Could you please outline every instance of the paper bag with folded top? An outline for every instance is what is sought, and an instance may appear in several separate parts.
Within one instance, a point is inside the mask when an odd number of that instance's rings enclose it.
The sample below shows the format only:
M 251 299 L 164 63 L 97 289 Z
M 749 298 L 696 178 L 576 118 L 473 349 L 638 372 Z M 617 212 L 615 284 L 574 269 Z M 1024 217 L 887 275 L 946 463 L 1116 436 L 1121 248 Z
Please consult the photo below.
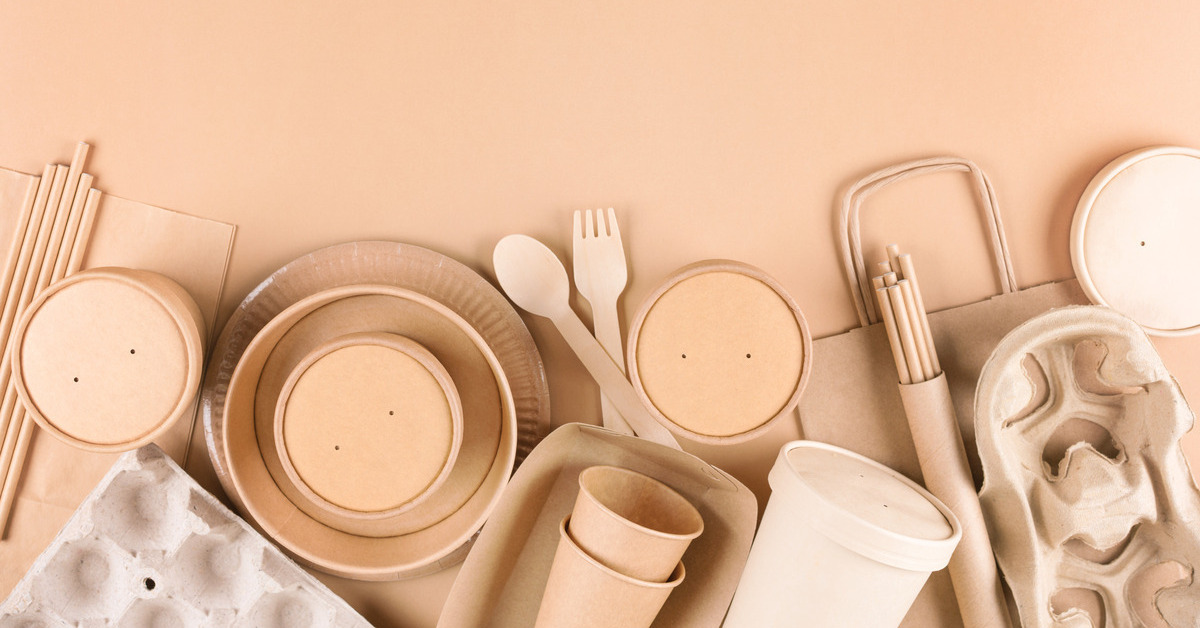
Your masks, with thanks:
M 974 442 L 973 409 L 975 387 L 984 363 L 1005 334 L 1025 321 L 1052 308 L 1088 302 L 1075 279 L 1021 289 L 1017 286 L 994 189 L 985 174 L 973 163 L 962 158 L 942 157 L 904 163 L 867 175 L 848 190 L 840 206 L 838 232 L 842 263 L 862 327 L 814 341 L 811 380 L 798 408 L 804 437 L 833 444 L 872 458 L 918 481 L 923 481 L 904 408 L 888 338 L 874 305 L 869 275 L 862 252 L 859 215 L 863 200 L 882 188 L 919 175 L 947 171 L 967 172 L 980 202 L 986 229 L 990 236 L 990 252 L 999 276 L 1002 293 L 987 300 L 930 313 L 929 323 L 976 482 L 982 478 Z M 904 626 L 962 626 L 962 622 L 947 572 L 934 574 L 906 618 Z

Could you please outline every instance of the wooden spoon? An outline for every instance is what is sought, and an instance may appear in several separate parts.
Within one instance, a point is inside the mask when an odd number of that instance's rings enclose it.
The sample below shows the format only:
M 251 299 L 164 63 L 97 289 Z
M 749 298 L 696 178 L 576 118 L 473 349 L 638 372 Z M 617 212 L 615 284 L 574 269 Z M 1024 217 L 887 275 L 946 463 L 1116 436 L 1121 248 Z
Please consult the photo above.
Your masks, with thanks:
M 493 256 L 494 268 L 500 285 L 512 301 L 529 312 L 550 319 L 606 395 L 638 436 L 678 449 L 679 445 L 667 429 L 652 418 L 640 402 L 633 388 L 605 350 L 587 329 L 569 305 L 570 287 L 566 270 L 554 253 L 540 242 L 526 235 L 511 235 L 502 239 L 495 248 Z

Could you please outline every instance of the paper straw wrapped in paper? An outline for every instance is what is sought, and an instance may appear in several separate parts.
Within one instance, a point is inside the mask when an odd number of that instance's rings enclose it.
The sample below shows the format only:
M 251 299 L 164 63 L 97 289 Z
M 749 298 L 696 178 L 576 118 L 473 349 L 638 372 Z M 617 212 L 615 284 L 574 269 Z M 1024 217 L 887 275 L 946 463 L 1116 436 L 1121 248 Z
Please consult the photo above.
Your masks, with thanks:
M 948 565 L 960 612 L 966 628 L 1008 628 L 1012 626 L 1004 593 L 946 379 L 940 367 L 911 257 L 899 254 L 898 248 L 891 244 L 888 248 L 891 270 L 898 278 L 880 277 L 876 290 L 883 319 L 887 326 L 900 381 L 899 388 L 926 488 L 949 507 L 959 519 L 963 530 L 962 538 Z

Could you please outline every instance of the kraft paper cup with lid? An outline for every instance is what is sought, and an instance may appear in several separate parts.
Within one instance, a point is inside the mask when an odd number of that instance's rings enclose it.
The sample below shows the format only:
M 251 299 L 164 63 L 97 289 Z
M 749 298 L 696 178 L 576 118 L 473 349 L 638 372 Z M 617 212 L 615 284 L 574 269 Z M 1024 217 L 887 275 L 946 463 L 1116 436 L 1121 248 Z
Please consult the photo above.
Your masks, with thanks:
M 204 352 L 204 320 L 198 306 L 185 289 L 167 277 L 152 272 L 125 268 L 99 268 L 79 272 L 48 287 L 32 302 L 15 329 L 11 360 L 14 385 L 27 412 L 42 428 L 71 445 L 91 451 L 114 452 L 135 449 L 156 439 L 191 407 L 199 388 Z
M 808 627 L 868 626 L 886 628 L 898 626 L 931 573 L 946 566 L 961 536 L 960 524 L 951 511 L 924 489 L 902 475 L 874 461 L 835 446 L 809 441 L 795 441 L 785 444 L 769 476 L 772 493 L 723 628 L 765 628 L 793 626 L 799 621 Z
M 636 579 L 655 582 L 667 582 L 689 545 L 703 530 L 703 520 L 697 509 L 684 497 L 664 483 L 640 473 L 620 467 L 602 465 L 586 468 L 579 476 L 580 490 L 571 516 L 570 533 L 575 542 L 592 557 L 609 568 Z
M 669 595 L 683 581 L 685 574 L 683 562 L 677 562 L 665 582 L 643 581 L 615 571 L 603 565 L 580 547 L 569 531 L 572 517 L 568 515 L 559 525 L 560 538 L 536 620 L 534 628 L 648 628 L 654 621 Z
M 300 362 L 287 378 L 276 405 L 271 445 L 288 479 L 278 485 L 298 507 L 317 520 L 343 531 L 366 536 L 391 536 L 397 533 L 396 517 L 423 504 L 444 484 L 452 469 L 463 440 L 463 408 L 453 380 L 439 360 L 419 343 L 395 333 L 359 332 L 339 336 L 320 345 Z

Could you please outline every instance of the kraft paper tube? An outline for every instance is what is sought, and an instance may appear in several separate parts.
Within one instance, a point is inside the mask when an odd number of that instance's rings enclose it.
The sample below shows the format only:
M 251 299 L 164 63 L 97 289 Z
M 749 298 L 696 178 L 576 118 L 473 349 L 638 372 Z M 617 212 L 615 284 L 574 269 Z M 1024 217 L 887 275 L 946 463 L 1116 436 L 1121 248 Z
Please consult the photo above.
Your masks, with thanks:
M 43 179 L 50 182 L 49 195 L 44 197 L 39 190 L 37 201 L 42 207 L 35 207 L 35 215 L 41 210 L 41 218 L 34 241 L 25 243 L 31 245 L 26 269 L 15 305 L 13 321 L 19 319 L 33 298 L 42 268 L 47 255 L 58 206 L 66 181 L 68 170 L 65 166 L 53 166 L 52 177 Z M 3 359 L 0 363 L 0 390 L 4 391 L 3 402 L 0 406 L 0 426 L 4 426 L 3 435 L 3 445 L 0 449 L 0 487 L 6 482 L 7 473 L 16 443 L 19 426 L 13 415 L 17 400 L 15 388 L 10 385 L 11 365 L 8 357 L 11 347 L 13 328 L 7 333 Z M 6 314 L 9 307 L 6 303 Z
M 898 244 L 887 244 L 885 248 L 888 256 L 891 269 L 898 274 L 900 279 L 905 279 L 908 277 L 903 274 L 898 258 L 900 254 Z
M 941 369 L 929 324 L 926 309 L 915 270 L 915 266 L 910 254 L 904 254 L 899 256 L 898 260 L 901 267 L 901 271 L 905 278 L 910 282 L 913 295 L 918 311 L 921 324 L 926 340 L 935 375 L 940 374 Z
M 74 233 L 67 233 L 74 209 L 82 210 L 83 202 L 76 203 L 77 189 L 84 175 L 82 171 L 90 146 L 81 141 L 77 145 L 56 200 L 55 194 L 63 168 L 58 167 L 43 221 L 48 220 L 52 210 L 54 217 L 32 296 L 36 296 L 55 279 L 55 268 L 61 266 L 65 271 L 65 260 L 69 255 L 74 239 Z M 5 377 L 0 377 L 5 382 L 4 401 L 0 408 L 6 428 L 4 445 L 0 450 L 0 479 L 0 535 L 5 529 L 27 449 L 33 426 L 29 424 L 23 408 L 14 400 L 11 404 L 15 414 L 9 409 L 8 399 L 16 394 L 13 382 Z M 29 302 L 23 289 L 19 308 L 23 308 Z M 0 371 L 0 375 L 11 375 L 11 372 Z M 90 187 L 91 179 L 89 175 L 86 187 Z
M 685 575 L 683 563 L 678 563 L 666 582 L 647 582 L 638 580 L 611 570 L 592 558 L 575 543 L 569 532 L 569 515 L 559 526 L 560 540 L 549 575 L 534 628 L 650 628 L 670 593 L 683 581 Z
M 921 381 L 925 381 L 931 379 L 936 375 L 931 358 L 929 346 L 921 322 L 922 316 L 918 310 L 913 296 L 911 282 L 906 279 L 902 279 L 896 283 L 901 289 L 905 304 L 905 308 L 908 314 L 909 323 L 912 330 L 923 374 Z
M 891 348 L 900 383 L 905 384 L 913 383 L 909 373 L 889 296 L 887 288 L 879 288 L 876 293 L 879 305 L 882 312 L 882 318 Z
M 950 561 L 948 568 L 964 625 L 973 628 L 1011 628 L 1011 621 L 987 530 L 975 487 L 946 380 L 943 374 L 928 381 L 899 387 L 926 488 L 948 506 L 961 522 L 962 538 Z
M 86 174 L 81 177 L 72 210 L 73 215 L 76 211 L 81 196 L 85 197 L 77 225 L 67 227 L 70 240 L 64 240 L 63 247 L 64 251 L 69 249 L 68 261 L 61 277 L 56 265 L 54 281 L 73 274 L 80 270 L 94 224 L 101 194 L 99 190 L 86 188 L 92 183 L 92 176 Z M 34 433 L 34 423 L 22 410 L 18 415 L 17 436 L 7 468 L 0 466 L 2 485 L 0 489 L 0 539 L 3 538 L 23 468 L 29 445 Z
M 878 291 L 886 287 L 882 274 L 872 278 L 872 287 L 876 290 L 876 294 L 878 295 Z M 876 310 L 879 315 L 881 322 L 884 318 L 884 312 L 882 303 L 878 297 L 875 302 L 876 306 Z
M 901 288 L 897 285 L 887 287 L 888 294 L 895 320 L 911 381 L 916 382 L 924 381 L 924 376 L 911 327 Z

